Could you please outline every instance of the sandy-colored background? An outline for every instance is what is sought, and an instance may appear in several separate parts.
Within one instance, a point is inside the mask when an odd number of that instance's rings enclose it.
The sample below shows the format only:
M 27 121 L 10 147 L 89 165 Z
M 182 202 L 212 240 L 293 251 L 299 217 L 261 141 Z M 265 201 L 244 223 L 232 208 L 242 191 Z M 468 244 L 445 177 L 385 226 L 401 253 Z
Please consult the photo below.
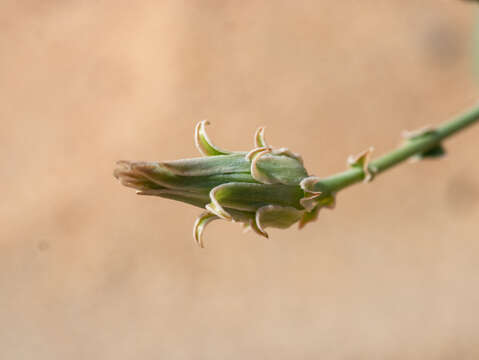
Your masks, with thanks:
M 323 213 L 318 222 L 302 230 L 270 231 L 271 241 L 241 232 L 241 226 L 217 221 L 206 230 L 207 250 L 194 246 L 191 231 L 198 209 L 158 198 L 138 197 L 111 177 L 115 159 L 158 160 L 197 156 L 193 141 L 194 123 L 207 117 L 212 123 L 208 132 L 218 145 L 235 150 L 251 149 L 253 132 L 259 124 L 267 126 L 267 138 L 275 146 L 286 146 L 302 154 L 311 173 L 322 176 L 344 169 L 346 157 L 373 144 L 379 154 L 398 144 L 401 131 L 443 121 L 474 104 L 479 97 L 479 88 L 473 69 L 472 48 L 476 14 L 475 4 L 453 0 L 279 1 L 39 1 L 0 1 L 0 122 L 2 198 L 0 202 L 0 359 L 479 359 L 479 127 L 448 142 L 449 156 L 444 160 L 405 165 L 378 178 L 373 184 L 354 187 L 340 195 L 336 211 Z

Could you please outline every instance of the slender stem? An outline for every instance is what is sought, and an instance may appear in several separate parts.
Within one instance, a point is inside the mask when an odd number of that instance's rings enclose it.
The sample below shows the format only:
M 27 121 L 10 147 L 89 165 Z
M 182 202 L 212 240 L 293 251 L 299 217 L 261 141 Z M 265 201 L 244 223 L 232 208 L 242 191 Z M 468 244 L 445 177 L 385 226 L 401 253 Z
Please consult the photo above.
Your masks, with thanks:
M 426 132 L 422 135 L 408 140 L 400 147 L 370 162 L 368 169 L 375 176 L 415 155 L 422 154 L 438 146 L 445 139 L 451 136 L 473 124 L 479 122 L 479 106 L 476 107 L 450 121 L 445 123 L 434 129 L 434 131 Z M 366 175 L 363 169 L 356 166 L 345 171 L 326 178 L 321 180 L 317 185 L 318 190 L 326 188 L 333 192 L 335 192 L 364 180 Z

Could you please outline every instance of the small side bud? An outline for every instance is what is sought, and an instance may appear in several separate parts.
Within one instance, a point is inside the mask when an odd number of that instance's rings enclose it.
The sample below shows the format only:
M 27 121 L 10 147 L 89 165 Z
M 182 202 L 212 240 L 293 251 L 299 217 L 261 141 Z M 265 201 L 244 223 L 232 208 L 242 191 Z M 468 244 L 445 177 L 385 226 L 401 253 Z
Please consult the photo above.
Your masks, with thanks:
M 404 131 L 402 135 L 407 141 L 412 141 L 435 134 L 437 129 L 429 125 L 414 131 Z M 444 147 L 439 143 L 438 145 L 426 151 L 411 158 L 412 162 L 414 162 L 425 159 L 432 159 L 442 157 L 446 155 L 446 151 Z

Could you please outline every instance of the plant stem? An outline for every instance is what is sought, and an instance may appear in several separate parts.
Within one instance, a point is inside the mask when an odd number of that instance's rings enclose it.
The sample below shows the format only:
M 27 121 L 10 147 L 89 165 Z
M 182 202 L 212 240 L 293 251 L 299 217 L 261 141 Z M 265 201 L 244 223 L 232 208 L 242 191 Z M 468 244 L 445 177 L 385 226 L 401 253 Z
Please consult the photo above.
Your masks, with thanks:
M 473 124 L 479 122 L 479 106 L 476 107 L 452 120 L 441 125 L 430 132 L 427 132 L 422 135 L 408 140 L 400 147 L 370 162 L 368 166 L 369 171 L 375 176 L 413 156 L 422 154 L 440 145 L 443 140 L 451 136 Z M 318 190 L 326 188 L 331 192 L 336 192 L 344 188 L 360 182 L 364 180 L 366 176 L 364 170 L 358 167 L 354 167 L 345 171 L 323 179 L 317 184 Z

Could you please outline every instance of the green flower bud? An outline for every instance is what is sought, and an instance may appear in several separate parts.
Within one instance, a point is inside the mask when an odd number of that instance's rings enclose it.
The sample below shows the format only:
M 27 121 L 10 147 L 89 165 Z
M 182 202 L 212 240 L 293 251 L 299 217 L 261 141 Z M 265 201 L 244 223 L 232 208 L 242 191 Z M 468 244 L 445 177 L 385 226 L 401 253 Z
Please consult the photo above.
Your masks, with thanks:
M 231 152 L 220 149 L 213 145 L 205 132 L 206 121 L 202 121 L 196 126 L 195 137 L 196 146 L 204 157 L 161 162 L 142 162 L 120 161 L 113 175 L 125 186 L 135 188 L 140 195 L 152 195 L 184 202 L 207 210 L 196 219 L 193 232 L 195 241 L 203 248 L 202 234 L 206 225 L 212 221 L 218 219 L 242 223 L 264 237 L 269 237 L 264 228 L 287 228 L 299 221 L 300 228 L 310 221 L 316 220 L 320 207 L 334 207 L 334 194 L 314 190 L 319 178 L 309 176 L 303 165 L 301 157 L 285 148 L 274 149 L 265 142 L 264 135 L 264 128 L 259 128 L 255 134 L 255 147 L 250 152 Z

